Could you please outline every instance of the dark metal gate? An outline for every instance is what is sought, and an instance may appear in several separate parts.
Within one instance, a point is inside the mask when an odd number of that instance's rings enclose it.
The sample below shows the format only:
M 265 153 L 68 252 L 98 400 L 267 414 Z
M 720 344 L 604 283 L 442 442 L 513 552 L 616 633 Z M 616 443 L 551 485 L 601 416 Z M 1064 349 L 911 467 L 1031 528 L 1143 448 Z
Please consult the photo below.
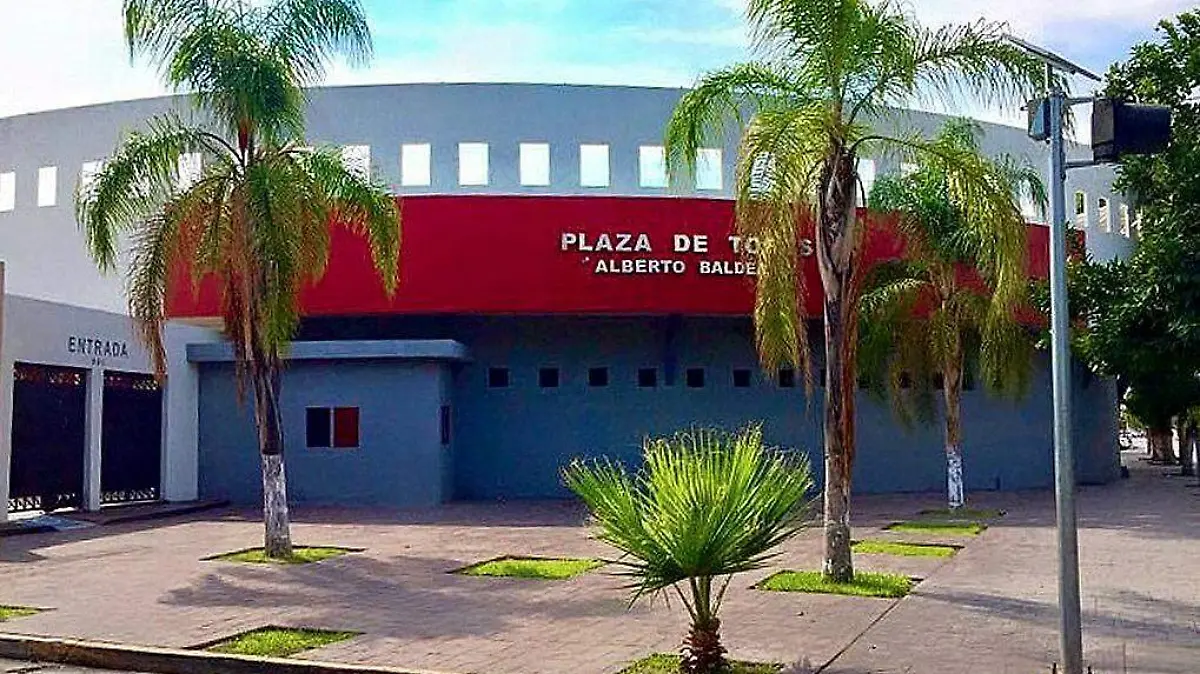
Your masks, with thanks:
M 157 500 L 160 496 L 161 444 L 162 434 L 162 390 L 152 375 L 118 372 L 104 372 L 101 468 L 101 502 L 107 504 Z
M 16 362 L 14 369 L 13 412 L 9 505 L 10 511 L 51 510 L 64 507 L 78 507 L 82 503 L 86 433 L 86 370 Z

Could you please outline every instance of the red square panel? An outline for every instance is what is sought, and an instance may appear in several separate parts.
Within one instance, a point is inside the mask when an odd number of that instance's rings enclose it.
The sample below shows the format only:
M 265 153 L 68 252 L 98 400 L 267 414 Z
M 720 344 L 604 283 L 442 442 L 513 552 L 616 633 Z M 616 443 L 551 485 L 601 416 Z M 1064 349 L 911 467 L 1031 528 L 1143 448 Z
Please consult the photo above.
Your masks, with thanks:
M 341 407 L 334 409 L 334 420 L 333 439 L 335 448 L 354 448 L 359 447 L 359 422 L 360 412 L 358 407 Z

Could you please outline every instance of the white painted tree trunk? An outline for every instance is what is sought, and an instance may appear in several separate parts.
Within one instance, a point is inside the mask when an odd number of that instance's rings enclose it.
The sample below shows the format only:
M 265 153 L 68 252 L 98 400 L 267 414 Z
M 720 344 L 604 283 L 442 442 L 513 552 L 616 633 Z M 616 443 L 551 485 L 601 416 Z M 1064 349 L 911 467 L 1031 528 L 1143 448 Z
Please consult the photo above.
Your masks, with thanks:
M 948 486 L 948 503 L 950 510 L 962 508 L 965 502 L 963 471 L 963 464 L 960 447 L 952 445 L 947 445 L 946 450 Z
M 265 529 L 264 547 L 267 557 L 280 558 L 288 557 L 292 555 L 284 460 L 283 454 L 262 454 L 263 510 Z

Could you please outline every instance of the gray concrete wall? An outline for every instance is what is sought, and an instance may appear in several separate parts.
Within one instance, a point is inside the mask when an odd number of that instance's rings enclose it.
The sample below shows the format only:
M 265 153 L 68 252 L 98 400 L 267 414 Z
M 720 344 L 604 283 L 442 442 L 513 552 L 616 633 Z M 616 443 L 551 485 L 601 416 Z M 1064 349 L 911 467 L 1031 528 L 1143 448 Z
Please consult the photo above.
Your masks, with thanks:
M 421 84 L 317 89 L 310 92 L 309 137 L 312 144 L 369 145 L 373 172 L 400 194 L 546 194 L 649 195 L 660 194 L 728 196 L 737 140 L 731 135 L 721 148 L 724 178 L 722 190 L 698 192 L 686 184 L 666 189 L 640 187 L 638 176 L 638 147 L 661 145 L 663 128 L 682 90 L 599 86 L 468 84 Z M 0 172 L 16 174 L 16 209 L 0 213 L 0 259 L 8 260 L 10 293 L 119 312 L 126 307 L 120 274 L 101 278 L 88 257 L 74 217 L 73 198 L 83 164 L 108 157 L 126 132 L 144 127 L 146 118 L 173 111 L 190 117 L 188 106 L 177 99 L 163 98 L 77 108 L 0 119 Z M 1102 259 L 1128 253 L 1129 237 L 1105 231 L 1098 223 L 1097 199 L 1109 199 L 1114 227 L 1118 229 L 1121 197 L 1111 192 L 1112 169 L 1098 168 L 1071 172 L 1067 193 L 1085 192 L 1089 217 L 1084 223 L 1094 255 Z M 1041 167 L 1046 161 L 1046 148 L 1027 139 L 1022 129 L 984 124 L 986 151 L 1023 156 Z M 524 141 L 550 144 L 551 185 L 543 187 L 521 186 L 518 173 L 518 145 Z M 490 178 L 488 186 L 458 186 L 458 143 L 486 142 L 490 149 Z M 400 186 L 400 146 L 405 143 L 427 143 L 432 147 L 431 186 L 411 187 Z M 580 187 L 579 144 L 608 144 L 611 180 L 608 187 Z M 894 115 L 886 124 L 900 131 L 935 132 L 945 118 L 917 112 Z M 37 206 L 39 168 L 57 166 L 56 206 Z M 895 158 L 876 157 L 879 174 L 899 169 Z
M 455 368 L 453 395 L 455 407 L 453 457 L 456 497 L 469 499 L 565 497 L 558 473 L 571 458 L 608 456 L 636 466 L 644 436 L 666 434 L 694 425 L 736 427 L 755 420 L 764 422 L 769 442 L 806 452 L 821 475 L 822 389 L 810 401 L 802 386 L 782 388 L 758 367 L 749 320 L 722 318 L 492 318 L 365 319 L 355 323 L 324 321 L 306 327 L 309 339 L 380 339 L 453 338 L 469 346 L 472 361 Z M 1039 354 L 1027 395 L 1016 402 L 997 400 L 978 389 L 963 394 L 965 472 L 968 490 L 1043 488 L 1053 485 L 1049 359 Z M 942 491 L 946 482 L 941 422 L 917 429 L 900 427 L 889 408 L 860 391 L 857 420 L 859 452 L 854 477 L 857 492 Z M 1081 481 L 1108 481 L 1116 477 L 1115 429 L 1107 423 L 1115 417 L 1115 402 L 1105 382 L 1094 379 L 1085 390 L 1081 379 L 1076 385 L 1076 443 L 1079 448 Z M 656 368 L 660 385 L 649 390 L 636 386 L 638 368 Z M 511 381 L 506 389 L 487 386 L 489 368 L 508 368 Z M 560 387 L 543 389 L 538 382 L 539 368 L 559 368 Z M 588 387 L 588 368 L 608 367 L 609 387 Z M 694 366 L 705 369 L 705 387 L 687 388 L 685 372 Z M 733 369 L 750 370 L 751 387 L 733 387 Z
M 448 456 L 440 441 L 438 415 L 445 398 L 443 371 L 447 366 L 436 362 L 360 361 L 292 361 L 286 369 L 282 380 L 281 399 L 289 496 L 292 503 L 406 506 L 430 506 L 443 501 L 443 463 Z M 199 478 L 201 495 L 208 498 L 228 498 L 239 504 L 261 504 L 261 471 L 251 404 L 238 404 L 232 363 L 205 363 L 201 365 L 200 400 Z M 305 434 L 305 410 L 309 407 L 358 407 L 360 411 L 360 447 L 351 449 L 307 448 Z

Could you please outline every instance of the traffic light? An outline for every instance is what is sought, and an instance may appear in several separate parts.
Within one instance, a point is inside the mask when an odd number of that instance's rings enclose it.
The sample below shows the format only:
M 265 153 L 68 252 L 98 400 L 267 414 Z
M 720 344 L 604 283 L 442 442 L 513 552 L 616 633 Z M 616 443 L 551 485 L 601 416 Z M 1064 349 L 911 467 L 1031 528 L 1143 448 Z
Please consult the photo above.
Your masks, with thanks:
M 1170 139 L 1171 121 L 1171 111 L 1169 107 L 1135 104 L 1109 98 L 1099 98 L 1093 102 L 1092 129 L 1093 160 L 1100 163 L 1116 162 L 1122 155 L 1151 154 L 1159 152 L 1166 148 Z
M 1046 97 L 1030 101 L 1027 105 L 1028 121 L 1027 129 L 1029 137 L 1039 142 L 1049 140 L 1051 133 L 1050 101 Z

